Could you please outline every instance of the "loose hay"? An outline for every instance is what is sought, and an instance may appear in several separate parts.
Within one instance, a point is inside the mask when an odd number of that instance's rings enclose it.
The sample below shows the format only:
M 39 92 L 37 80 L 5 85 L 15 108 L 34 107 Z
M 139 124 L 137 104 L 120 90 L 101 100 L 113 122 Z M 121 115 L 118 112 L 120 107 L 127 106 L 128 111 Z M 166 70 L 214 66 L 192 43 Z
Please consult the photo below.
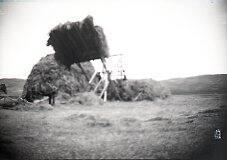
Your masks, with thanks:
M 62 92 L 58 93 L 58 94 L 56 98 L 56 102 L 58 103 L 59 102 L 61 104 L 67 104 L 71 97 L 69 94 Z
M 4 108 L 11 108 L 19 103 L 18 99 L 14 99 L 9 97 L 5 97 L 1 99 L 0 100 L 0 106 L 2 106 Z
M 32 104 L 28 105 L 18 105 L 11 109 L 14 109 L 12 110 L 25 111 L 43 111 L 52 110 L 55 108 L 47 103 L 49 102 L 45 103 L 47 104 L 35 104 L 35 103 L 31 105 Z
M 64 119 L 71 121 L 78 120 L 79 120 L 84 118 L 88 116 L 87 114 L 73 114 L 69 116 Z
M 88 122 L 87 123 L 88 126 L 93 127 L 108 127 L 112 125 L 112 124 L 108 119 L 104 118 L 94 118 L 96 119 L 92 119 Z
M 95 93 L 91 92 L 83 92 L 85 93 L 80 93 L 76 94 L 71 98 L 69 102 L 74 104 L 89 105 L 87 106 L 96 105 L 102 105 L 104 103 L 103 100 L 98 97 Z
M 145 121 L 145 122 L 154 121 L 168 121 L 172 119 L 160 117 L 154 117 L 156 118 L 151 118 Z
M 81 113 L 83 114 L 74 114 L 69 116 L 65 118 L 65 120 L 72 121 L 74 121 L 78 123 L 80 122 L 90 127 L 108 127 L 113 125 L 108 119 L 100 117 L 99 115 L 93 115 L 85 114 Z
M 14 109 L 18 106 L 22 106 L 26 107 L 31 105 L 33 103 L 30 103 L 27 101 L 21 98 L 14 99 L 7 96 L 8 97 L 3 97 L 5 98 L 0 99 L 0 106 L 5 109 Z
M 120 124 L 124 125 L 122 126 L 128 126 L 126 127 L 133 126 L 138 126 L 136 127 L 141 126 L 141 124 L 140 120 L 139 120 L 135 118 L 129 117 L 124 118 L 120 119 Z

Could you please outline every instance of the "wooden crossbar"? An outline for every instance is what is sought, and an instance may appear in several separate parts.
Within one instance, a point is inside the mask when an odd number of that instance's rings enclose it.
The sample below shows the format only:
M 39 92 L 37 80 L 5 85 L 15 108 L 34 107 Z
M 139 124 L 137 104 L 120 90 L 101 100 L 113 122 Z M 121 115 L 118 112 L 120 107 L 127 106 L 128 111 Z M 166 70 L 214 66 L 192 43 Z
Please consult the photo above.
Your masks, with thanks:
M 96 92 L 102 81 L 103 83 L 104 81 L 104 86 L 102 90 L 100 95 L 99 96 L 101 99 L 103 96 L 104 101 L 107 101 L 107 89 L 109 85 L 110 81 L 110 72 L 108 71 L 105 58 L 101 58 L 101 59 L 103 66 L 103 75 L 101 79 L 96 85 L 94 89 L 94 92 Z M 91 84 L 98 72 L 96 70 L 89 81 L 90 85 Z

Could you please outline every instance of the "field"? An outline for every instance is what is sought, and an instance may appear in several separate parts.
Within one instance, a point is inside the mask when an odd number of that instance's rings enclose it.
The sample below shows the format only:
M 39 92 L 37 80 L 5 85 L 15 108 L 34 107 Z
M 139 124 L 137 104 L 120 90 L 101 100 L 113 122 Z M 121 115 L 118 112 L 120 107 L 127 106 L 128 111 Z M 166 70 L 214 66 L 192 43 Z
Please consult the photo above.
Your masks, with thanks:
M 11 96 L 9 97 L 15 98 L 19 97 L 22 93 L 23 91 L 23 87 L 25 83 L 26 80 L 22 79 L 14 78 L 3 78 L 5 79 L 0 79 L 0 83 L 4 83 L 6 85 L 7 89 L 7 94 Z
M 56 105 L 53 110 L 25 111 L 20 111 L 0 109 L 0 150 L 2 158 L 9 159 L 45 159 L 106 158 L 138 158 L 161 159 L 224 159 L 224 147 L 225 130 L 224 126 L 226 117 L 227 105 L 227 100 L 226 95 L 220 94 L 204 94 L 200 95 L 174 95 L 165 100 L 133 102 L 109 102 L 99 106 L 67 105 Z M 221 139 L 215 139 L 214 134 L 216 129 L 221 129 Z

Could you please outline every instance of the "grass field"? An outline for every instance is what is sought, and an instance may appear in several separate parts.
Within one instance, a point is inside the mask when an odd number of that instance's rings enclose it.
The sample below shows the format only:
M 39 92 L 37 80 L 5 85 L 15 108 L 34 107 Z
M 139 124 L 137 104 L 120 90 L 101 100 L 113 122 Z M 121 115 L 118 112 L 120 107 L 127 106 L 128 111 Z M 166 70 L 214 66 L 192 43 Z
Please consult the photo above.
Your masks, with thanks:
M 25 83 L 25 80 L 24 79 L 12 78 L 2 78 L 4 79 L 0 79 L 0 83 L 4 83 L 5 84 L 7 89 L 7 93 L 10 97 L 15 98 L 19 97 L 19 95 L 20 97 L 23 91 L 23 87 Z
M 101 158 L 135 158 L 168 159 L 174 158 L 183 159 L 213 159 L 224 158 L 223 148 L 225 136 L 219 140 L 214 140 L 214 135 L 215 129 L 220 129 L 224 136 L 225 128 L 224 129 L 227 107 L 227 99 L 225 95 L 221 94 L 205 94 L 203 95 L 174 95 L 165 100 L 157 100 L 153 102 L 148 101 L 134 102 L 109 102 L 99 106 L 65 105 L 57 104 L 53 110 L 28 111 L 0 110 L 0 145 L 1 156 L 6 159 L 10 158 L 15 159 L 50 159 Z

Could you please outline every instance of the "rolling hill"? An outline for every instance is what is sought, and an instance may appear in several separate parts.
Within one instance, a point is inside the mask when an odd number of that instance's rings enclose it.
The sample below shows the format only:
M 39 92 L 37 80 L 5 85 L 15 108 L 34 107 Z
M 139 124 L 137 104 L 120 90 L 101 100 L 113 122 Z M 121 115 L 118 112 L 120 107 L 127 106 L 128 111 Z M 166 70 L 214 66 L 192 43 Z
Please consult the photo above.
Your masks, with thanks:
M 217 93 L 227 93 L 227 74 L 216 74 L 214 75 L 204 75 L 191 77 L 183 78 L 178 78 L 160 81 L 165 86 L 170 89 L 172 94 L 198 94 Z
M 2 78 L 4 79 L 0 79 L 0 83 L 2 83 L 6 84 L 8 95 L 12 97 L 17 97 L 21 96 L 23 90 L 23 86 L 24 86 L 26 80 L 22 79 L 12 78 Z
M 172 94 L 197 94 L 218 93 L 227 93 L 227 74 L 217 74 L 215 75 L 204 75 L 191 77 L 183 78 L 179 78 L 171 79 L 160 81 L 163 85 L 164 86 L 170 89 Z M 5 83 L 7 87 L 8 93 L 9 96 L 16 97 L 21 96 L 25 82 L 27 80 L 22 79 L 12 78 L 3 78 L 5 79 L 0 79 L 0 83 Z

